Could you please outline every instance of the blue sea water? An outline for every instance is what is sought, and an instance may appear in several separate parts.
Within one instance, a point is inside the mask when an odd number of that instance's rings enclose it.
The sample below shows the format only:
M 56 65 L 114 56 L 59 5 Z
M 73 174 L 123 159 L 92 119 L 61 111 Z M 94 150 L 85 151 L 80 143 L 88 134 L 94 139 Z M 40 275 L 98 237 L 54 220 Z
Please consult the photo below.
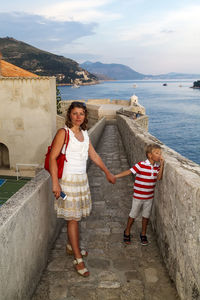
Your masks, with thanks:
M 82 86 L 79 88 L 71 88 L 71 86 L 65 86 L 59 87 L 62 100 L 94 99 L 101 98 L 118 99 L 129 100 L 134 93 L 139 98 L 139 103 L 145 107 L 146 113 L 149 117 L 149 132 L 168 146 L 181 154 L 199 164 L 200 164 L 200 89 L 194 89 L 190 88 L 193 84 L 193 80 L 159 81 L 132 81 L 129 80 L 125 81 L 111 81 L 89 86 Z M 163 83 L 167 83 L 167 86 L 163 86 Z

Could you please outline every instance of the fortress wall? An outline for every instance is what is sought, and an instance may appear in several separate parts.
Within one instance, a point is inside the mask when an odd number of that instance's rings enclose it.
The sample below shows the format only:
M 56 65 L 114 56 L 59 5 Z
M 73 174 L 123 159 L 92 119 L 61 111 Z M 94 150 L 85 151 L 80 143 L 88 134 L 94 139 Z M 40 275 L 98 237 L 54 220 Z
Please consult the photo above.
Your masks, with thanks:
M 143 128 L 143 131 L 144 129 L 147 133 L 148 132 L 148 128 L 149 120 L 147 115 L 143 116 L 142 116 L 134 120 L 136 124 L 137 124 Z
M 89 104 L 101 105 L 104 104 L 110 104 L 111 100 L 108 98 L 104 98 L 106 99 L 100 98 L 102 99 L 88 99 L 87 102 Z
M 148 143 L 156 142 L 162 146 L 165 162 L 163 179 L 157 183 L 155 194 L 153 211 L 151 219 L 152 225 L 157 235 L 157 239 L 161 252 L 170 275 L 176 285 L 180 298 L 185 300 L 200 299 L 200 217 L 200 166 L 182 156 L 173 150 L 163 144 L 153 136 L 146 132 L 134 121 L 124 116 L 117 115 L 117 123 L 129 161 L 130 166 L 139 161 L 146 159 L 144 149 Z
M 57 130 L 64 127 L 65 125 L 65 118 L 63 116 L 57 115 L 56 116 L 56 128 Z
M 92 128 L 90 128 L 88 132 L 90 140 L 94 148 L 96 148 L 99 140 L 100 140 L 102 134 L 105 126 L 106 124 L 106 119 L 105 117 L 103 118 L 96 123 Z M 87 165 L 87 170 L 91 162 L 91 160 L 92 159 L 88 158 Z
M 1 272 L 0 289 L 1 300 L 7 300 L 18 299 L 29 300 L 39 281 L 43 270 L 47 262 L 49 249 L 56 238 L 63 222 L 57 219 L 54 211 L 53 202 L 53 195 L 50 186 L 50 176 L 46 171 L 42 170 L 36 176 L 14 195 L 0 208 L 0 268 Z
M 118 105 L 129 106 L 130 104 L 130 100 L 125 100 L 117 99 L 113 99 L 109 101 L 111 102 L 109 103 Z
M 54 77 L 42 77 L 38 78 L 0 78 L 0 129 L 1 143 L 5 144 L 9 151 L 10 168 L 15 168 L 16 163 L 35 164 L 43 165 L 44 155 L 56 131 L 56 86 Z
M 97 145 L 99 140 L 100 140 L 102 134 L 105 126 L 106 124 L 106 118 L 104 117 L 96 123 L 93 127 L 89 129 L 88 133 L 92 144 L 95 149 Z
M 49 250 L 62 226 L 63 221 L 56 218 L 54 207 L 54 198 L 51 189 L 51 182 L 50 175 L 43 169 L 30 181 L 14 195 L 0 208 L 0 269 L 1 273 L 0 290 L 1 300 L 10 300 L 17 299 L 30 300 L 33 293 L 40 279 L 42 272 L 46 265 L 48 257 Z M 89 136 L 94 147 L 96 146 L 106 123 L 105 118 L 102 118 L 95 126 L 89 130 Z
M 88 116 L 88 128 L 92 128 L 98 121 L 100 119 L 99 114 L 99 107 L 101 106 L 94 104 L 87 104 Z
M 100 119 L 98 110 L 100 106 L 96 104 L 91 104 L 87 103 L 88 117 L 88 128 L 90 128 Z M 67 116 L 66 115 L 67 110 L 70 104 L 74 101 L 78 101 L 86 103 L 85 102 L 84 100 L 70 100 L 68 101 L 61 101 L 61 108 L 63 117 Z

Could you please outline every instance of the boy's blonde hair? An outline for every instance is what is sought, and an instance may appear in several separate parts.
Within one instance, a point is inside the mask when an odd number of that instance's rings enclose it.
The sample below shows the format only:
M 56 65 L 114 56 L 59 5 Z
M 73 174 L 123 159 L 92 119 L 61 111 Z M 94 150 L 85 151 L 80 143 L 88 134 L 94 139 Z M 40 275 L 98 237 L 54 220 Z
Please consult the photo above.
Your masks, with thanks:
M 161 151 L 161 146 L 157 144 L 149 144 L 146 148 L 146 156 L 148 159 L 148 155 L 150 152 L 151 154 L 153 150 L 156 149 L 160 149 Z

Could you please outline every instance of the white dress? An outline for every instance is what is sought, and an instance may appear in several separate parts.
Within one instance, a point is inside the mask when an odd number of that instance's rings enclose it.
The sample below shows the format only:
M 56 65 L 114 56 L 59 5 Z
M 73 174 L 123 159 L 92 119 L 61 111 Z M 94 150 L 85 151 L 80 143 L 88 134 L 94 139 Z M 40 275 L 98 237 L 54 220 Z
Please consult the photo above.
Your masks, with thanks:
M 64 165 L 63 174 L 60 183 L 62 191 L 68 196 L 64 201 L 62 198 L 55 200 L 55 208 L 57 212 L 57 217 L 62 218 L 66 220 L 74 220 L 79 221 L 82 217 L 86 217 L 90 214 L 92 206 L 91 201 L 91 197 L 86 170 L 86 164 L 88 156 L 89 143 L 89 139 L 87 131 L 82 131 L 84 137 L 84 141 L 80 142 L 75 136 L 72 130 L 69 129 L 69 141 L 66 152 L 66 156 L 67 162 L 65 161 Z M 65 151 L 65 145 L 62 150 L 63 154 Z M 68 128 L 65 127 L 66 131 Z

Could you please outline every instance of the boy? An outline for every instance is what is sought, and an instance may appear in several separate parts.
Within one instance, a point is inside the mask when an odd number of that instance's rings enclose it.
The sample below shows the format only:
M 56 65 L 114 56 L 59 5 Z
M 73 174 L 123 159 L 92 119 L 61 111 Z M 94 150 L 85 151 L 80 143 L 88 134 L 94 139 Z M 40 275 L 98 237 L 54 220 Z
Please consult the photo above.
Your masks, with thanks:
M 127 170 L 115 175 L 116 178 L 120 178 L 128 175 L 132 173 L 136 175 L 134 186 L 133 198 L 131 212 L 130 212 L 126 228 L 124 232 L 124 242 L 130 245 L 131 241 L 130 231 L 135 218 L 137 217 L 140 210 L 142 209 L 142 232 L 140 233 L 141 245 L 148 245 L 148 240 L 146 234 L 147 227 L 151 211 L 152 204 L 154 195 L 154 190 L 157 180 L 161 180 L 162 178 L 164 164 L 164 160 L 161 153 L 161 147 L 156 144 L 149 144 L 146 149 L 146 154 L 147 160 L 141 161 L 134 165 L 131 169 Z

